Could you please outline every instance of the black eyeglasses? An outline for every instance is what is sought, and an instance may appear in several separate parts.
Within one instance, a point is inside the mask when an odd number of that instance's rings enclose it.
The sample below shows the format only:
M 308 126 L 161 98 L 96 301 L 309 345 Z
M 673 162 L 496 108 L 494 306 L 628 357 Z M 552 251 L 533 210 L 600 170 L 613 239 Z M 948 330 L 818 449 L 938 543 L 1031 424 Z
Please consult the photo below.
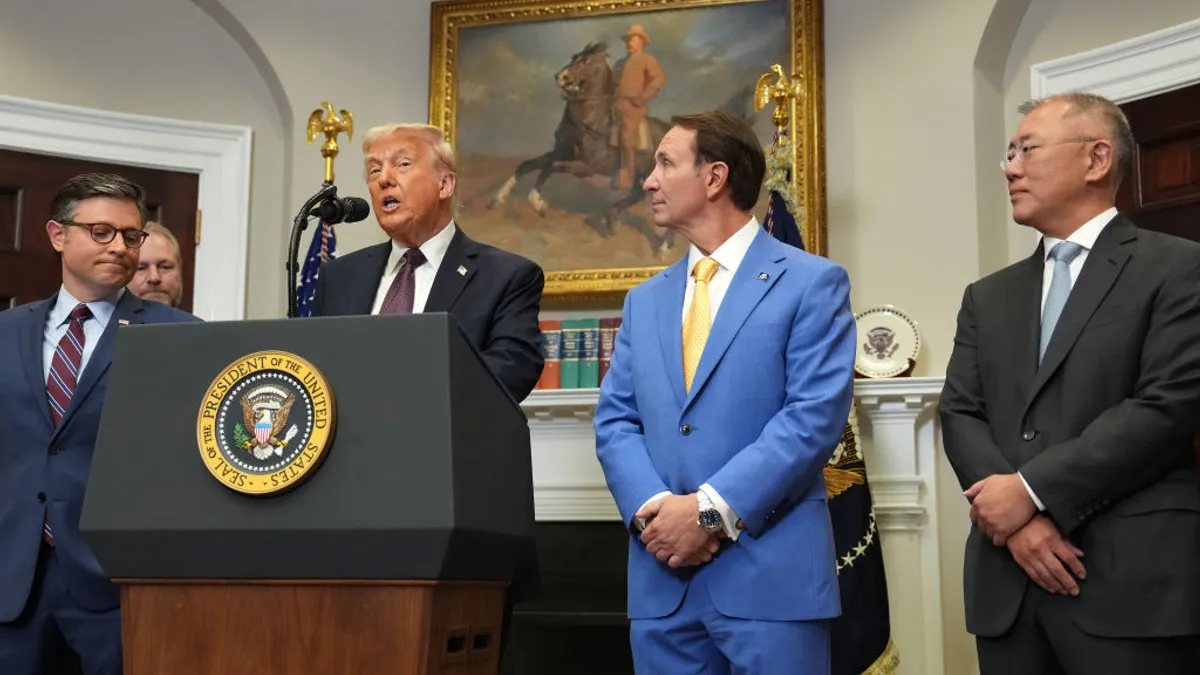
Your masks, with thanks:
M 98 243 L 105 244 L 112 242 L 119 231 L 124 243 L 127 248 L 133 249 L 140 248 L 149 234 L 143 230 L 134 228 L 119 229 L 107 223 L 85 223 L 70 221 L 59 221 L 62 225 L 89 229 L 92 240 Z

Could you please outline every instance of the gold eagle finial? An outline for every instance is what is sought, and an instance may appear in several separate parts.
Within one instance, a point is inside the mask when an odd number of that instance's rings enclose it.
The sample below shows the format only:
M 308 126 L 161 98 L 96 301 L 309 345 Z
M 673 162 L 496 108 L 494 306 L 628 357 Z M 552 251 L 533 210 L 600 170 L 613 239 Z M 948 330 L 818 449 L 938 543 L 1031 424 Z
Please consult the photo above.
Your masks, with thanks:
M 335 113 L 334 108 L 329 101 L 322 101 L 322 107 L 315 110 L 310 114 L 306 127 L 306 134 L 307 142 L 310 146 L 319 135 L 324 134 L 326 139 L 321 149 L 321 153 L 325 160 L 325 183 L 332 183 L 334 179 L 333 162 L 339 152 L 337 140 L 338 134 L 344 132 L 348 138 L 353 138 L 354 123 L 352 114 L 347 110 L 343 109 Z
M 789 104 L 792 99 L 802 99 L 801 80 L 795 77 L 789 82 L 780 64 L 773 64 L 770 72 L 762 75 L 755 86 L 754 95 L 754 106 L 755 112 L 759 112 L 773 101 L 775 105 L 772 117 L 772 121 L 778 131 L 783 132 L 788 125 L 789 117 Z M 769 81 L 773 75 L 779 79 L 773 84 Z

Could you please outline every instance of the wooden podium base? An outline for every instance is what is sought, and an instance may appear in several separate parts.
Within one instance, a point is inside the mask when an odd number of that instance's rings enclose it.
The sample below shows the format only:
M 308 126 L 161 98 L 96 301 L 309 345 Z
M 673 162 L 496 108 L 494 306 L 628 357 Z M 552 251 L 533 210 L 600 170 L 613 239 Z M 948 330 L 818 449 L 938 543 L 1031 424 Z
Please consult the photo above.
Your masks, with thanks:
M 124 675 L 493 675 L 498 672 L 501 623 L 506 584 L 475 582 L 306 580 L 302 581 L 171 580 L 114 580 L 121 585 L 123 634 Z

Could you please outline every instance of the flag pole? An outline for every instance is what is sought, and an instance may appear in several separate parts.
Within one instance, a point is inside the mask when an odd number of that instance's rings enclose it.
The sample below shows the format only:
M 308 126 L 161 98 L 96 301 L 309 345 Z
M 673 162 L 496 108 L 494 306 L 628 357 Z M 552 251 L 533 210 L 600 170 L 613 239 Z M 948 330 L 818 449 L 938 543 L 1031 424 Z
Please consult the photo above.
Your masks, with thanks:
M 295 256 L 299 235 L 306 227 L 309 212 L 307 208 L 298 218 L 293 228 L 292 246 L 288 264 L 289 316 L 310 316 L 321 266 L 335 257 L 336 243 L 336 231 L 333 225 L 319 218 L 305 260 L 298 288 L 295 277 L 296 265 Z M 311 113 L 306 124 L 306 139 L 310 146 L 321 134 L 326 138 L 321 147 L 321 154 L 324 160 L 324 177 L 319 195 L 336 196 L 334 163 L 340 151 L 337 139 L 344 132 L 349 140 L 353 138 L 354 124 L 353 115 L 345 109 L 335 112 L 334 106 L 328 101 L 322 101 L 322 105 Z
M 758 113 L 769 105 L 773 105 L 772 122 L 775 128 L 771 145 L 766 152 L 767 170 L 765 186 L 772 197 L 769 201 L 764 226 L 771 235 L 789 243 L 799 243 L 803 248 L 803 214 L 797 199 L 792 173 L 795 157 L 788 130 L 791 122 L 793 106 L 803 99 L 802 81 L 799 77 L 787 78 L 780 64 L 773 64 L 768 72 L 760 77 L 754 89 L 754 110 Z M 785 207 L 794 223 L 795 234 L 800 242 L 792 242 L 789 235 L 777 233 L 777 198 L 783 202 L 780 206 Z M 773 76 L 777 79 L 773 84 L 770 80 Z
M 891 636 L 885 571 L 864 456 L 859 449 L 856 406 L 852 403 L 842 438 L 823 471 L 837 554 L 836 565 L 843 614 L 830 622 L 831 675 L 894 675 L 899 665 L 899 651 Z M 788 79 L 780 65 L 773 64 L 770 71 L 760 77 L 754 90 L 754 111 L 759 112 L 769 105 L 774 105 L 772 119 L 775 129 L 771 146 L 766 150 L 767 172 L 765 183 L 769 199 L 763 226 L 775 239 L 803 249 L 803 218 L 793 180 L 794 152 L 788 133 L 794 106 L 804 98 L 800 78 Z

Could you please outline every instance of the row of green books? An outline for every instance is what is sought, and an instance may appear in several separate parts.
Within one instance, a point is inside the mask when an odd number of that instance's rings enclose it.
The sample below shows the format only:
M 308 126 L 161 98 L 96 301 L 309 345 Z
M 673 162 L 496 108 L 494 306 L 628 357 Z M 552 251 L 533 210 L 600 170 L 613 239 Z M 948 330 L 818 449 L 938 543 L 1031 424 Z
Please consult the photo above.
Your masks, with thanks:
M 535 389 L 574 389 L 599 387 L 609 367 L 615 336 L 621 322 L 621 318 L 580 318 L 576 319 L 546 319 L 539 321 L 542 335 L 542 348 L 545 364 L 540 378 Z

